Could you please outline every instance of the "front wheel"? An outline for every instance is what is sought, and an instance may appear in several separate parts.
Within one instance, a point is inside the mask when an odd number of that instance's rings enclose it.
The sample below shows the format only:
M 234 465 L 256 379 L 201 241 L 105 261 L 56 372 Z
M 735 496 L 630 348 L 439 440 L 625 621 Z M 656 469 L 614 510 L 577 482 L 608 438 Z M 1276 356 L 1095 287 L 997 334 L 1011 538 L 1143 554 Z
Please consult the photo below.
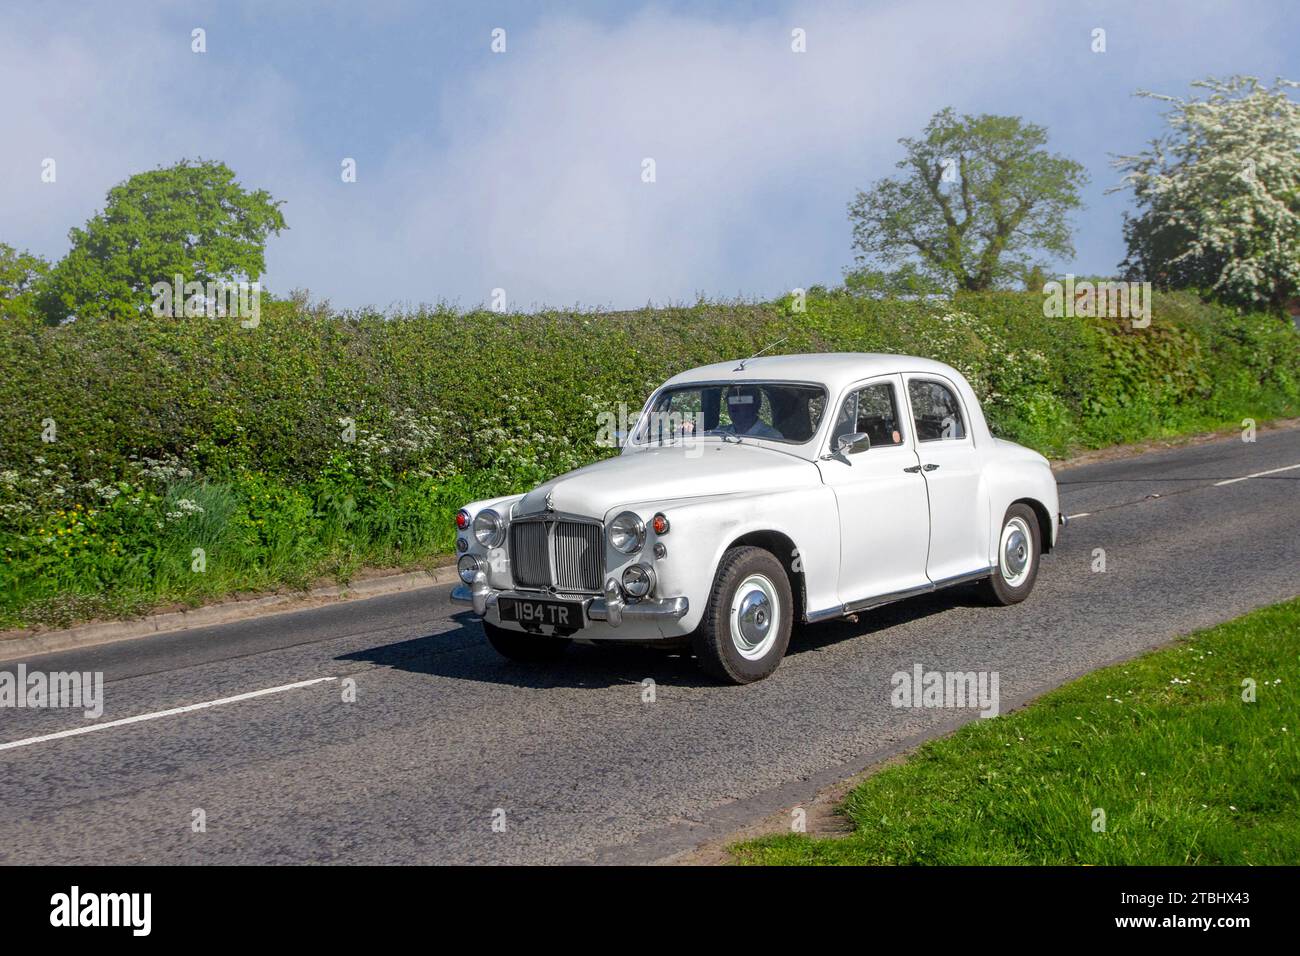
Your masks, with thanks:
M 722 557 L 703 618 L 692 636 L 692 644 L 700 667 L 713 676 L 733 684 L 745 684 L 767 677 L 777 668 L 788 647 L 794 606 L 790 584 L 781 562 L 765 549 L 747 546 L 729 549 Z
M 537 663 L 551 661 L 563 655 L 572 642 L 568 639 L 508 630 L 483 620 L 482 626 L 489 643 L 502 656 L 510 660 L 523 663 Z
M 1015 503 L 1006 512 L 1000 533 L 997 554 L 998 563 L 990 578 L 984 582 L 984 595 L 992 604 L 1005 606 L 1021 602 L 1028 596 L 1034 585 L 1038 571 L 1041 546 L 1038 518 L 1029 506 Z

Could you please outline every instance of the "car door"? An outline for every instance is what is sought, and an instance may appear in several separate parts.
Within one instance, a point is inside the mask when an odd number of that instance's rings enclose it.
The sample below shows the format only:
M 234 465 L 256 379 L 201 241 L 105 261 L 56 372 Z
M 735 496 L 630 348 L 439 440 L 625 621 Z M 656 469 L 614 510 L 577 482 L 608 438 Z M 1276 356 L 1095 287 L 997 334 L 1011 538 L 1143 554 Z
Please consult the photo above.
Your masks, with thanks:
M 926 573 L 933 582 L 940 582 L 987 569 L 988 504 L 981 485 L 979 464 L 967 414 L 957 388 L 948 380 L 932 374 L 911 374 L 906 376 L 907 393 L 917 440 L 917 449 L 929 499 L 929 550 Z
M 842 604 L 851 605 L 871 598 L 925 586 L 929 527 L 926 487 L 904 409 L 903 376 L 895 374 L 865 380 L 849 389 L 837 410 L 828 448 L 818 463 L 824 482 L 833 489 L 838 505 L 841 547 L 838 592 Z M 870 447 L 841 453 L 836 450 L 838 436 L 864 431 L 870 438 Z

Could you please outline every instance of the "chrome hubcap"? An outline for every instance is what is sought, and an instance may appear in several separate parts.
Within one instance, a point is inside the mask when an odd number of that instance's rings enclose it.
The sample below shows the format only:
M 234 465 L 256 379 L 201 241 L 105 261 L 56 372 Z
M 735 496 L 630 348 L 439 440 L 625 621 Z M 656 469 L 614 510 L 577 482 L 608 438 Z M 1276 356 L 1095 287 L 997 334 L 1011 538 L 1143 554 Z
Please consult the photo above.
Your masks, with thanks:
M 1006 547 L 1005 557 L 1008 568 L 1012 573 L 1019 573 L 1024 569 L 1028 555 L 1025 536 L 1017 529 L 1009 536 Z
M 1023 519 L 1016 517 L 1008 521 L 1002 532 L 1000 554 L 1000 571 L 1005 581 L 1012 587 L 1019 587 L 1028 576 L 1032 555 L 1032 538 L 1029 528 Z
M 739 624 L 743 636 L 749 643 L 757 643 L 765 637 L 770 627 L 771 618 L 769 601 L 763 592 L 755 590 L 747 594 L 742 601 L 739 612 Z
M 749 660 L 756 660 L 765 656 L 775 640 L 780 623 L 780 607 L 775 588 L 768 578 L 758 573 L 745 578 L 737 588 L 734 595 L 730 615 L 731 633 L 734 646 L 741 656 Z

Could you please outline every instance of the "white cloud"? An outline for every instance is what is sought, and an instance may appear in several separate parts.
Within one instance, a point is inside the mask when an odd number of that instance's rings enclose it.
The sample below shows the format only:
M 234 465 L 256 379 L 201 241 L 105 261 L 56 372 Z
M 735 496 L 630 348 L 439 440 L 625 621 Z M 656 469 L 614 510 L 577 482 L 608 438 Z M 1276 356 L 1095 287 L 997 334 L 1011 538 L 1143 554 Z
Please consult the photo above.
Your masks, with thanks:
M 0 240 L 58 259 L 68 249 L 67 232 L 103 208 L 108 189 L 136 173 L 188 158 L 225 159 L 238 169 L 235 155 L 260 150 L 287 165 L 304 154 L 283 132 L 285 117 L 294 115 L 291 87 L 269 67 L 256 65 L 232 72 L 209 56 L 191 53 L 189 26 L 168 29 L 157 23 L 126 23 L 109 7 L 51 22 L 46 12 L 15 16 L 0 40 L 0 87 L 6 90 L 5 140 L 0 147 Z M 41 182 L 42 161 L 55 159 L 57 178 L 54 183 Z
M 414 69 L 399 76 L 437 76 L 437 86 L 380 91 L 372 102 L 393 138 L 340 150 L 350 116 L 329 106 L 276 56 L 232 55 L 234 27 L 210 26 L 206 57 L 189 53 L 189 25 L 170 7 L 151 14 L 133 6 L 130 23 L 108 6 L 52 19 L 45 13 L 16 14 L 0 39 L 0 86 L 10 92 L 0 162 L 0 240 L 56 257 L 66 251 L 66 231 L 102 207 L 106 189 L 133 173 L 198 155 L 227 161 L 246 183 L 284 199 L 290 230 L 269 242 L 269 284 L 278 291 L 303 286 L 344 306 L 451 299 L 474 305 L 502 286 L 519 308 L 536 303 L 629 306 L 707 296 L 772 295 L 796 285 L 835 281 L 852 256 L 845 206 L 855 190 L 892 171 L 899 136 L 917 134 L 937 108 L 1022 113 L 1052 130 L 1054 149 L 1114 147 L 1089 126 L 1130 107 L 1124 101 L 1153 53 L 1151 14 L 1109 16 L 1117 54 L 1127 41 L 1143 55 L 1086 59 L 1087 30 L 1051 4 L 951 3 L 791 4 L 784 13 L 694 15 L 651 7 L 617 24 L 552 13 L 505 16 L 510 52 L 492 55 L 484 27 L 478 55 L 454 69 Z M 423 11 L 386 5 L 378 20 L 314 20 L 309 9 L 278 8 L 263 27 L 290 45 L 351 43 L 366 56 L 383 57 L 381 37 Z M 1178 58 L 1190 80 L 1204 55 L 1182 40 L 1158 62 Z M 349 154 L 358 159 L 358 183 L 341 183 L 338 162 Z M 59 159 L 58 185 L 39 183 L 41 158 Z M 1112 198 L 1103 223 L 1112 250 L 1120 235 Z M 642 158 L 655 158 L 657 183 L 640 182 Z M 807 32 L 807 53 L 790 52 L 790 30 Z M 1078 88 L 1107 81 L 1105 106 Z
M 384 287 L 418 300 L 452 289 L 468 304 L 503 286 L 514 304 L 627 304 L 692 298 L 696 293 L 769 295 L 808 281 L 834 281 L 850 253 L 844 206 L 856 186 L 887 170 L 897 136 L 918 131 L 934 110 L 970 94 L 953 77 L 975 76 L 988 59 L 1007 53 L 1033 29 L 1033 15 L 990 30 L 988 15 L 958 3 L 926 10 L 900 3 L 871 11 L 820 6 L 737 24 L 651 10 L 615 27 L 563 17 L 526 33 L 510 32 L 507 54 L 484 53 L 480 67 L 442 91 L 445 140 L 435 148 L 414 140 L 392 157 L 372 189 L 379 216 L 363 233 L 384 238 Z M 798 55 L 790 49 L 792 28 L 806 29 L 808 52 Z M 641 161 L 655 159 L 657 182 L 641 182 Z M 375 283 L 349 289 L 345 298 L 375 298 Z M 347 261 L 338 257 L 331 271 L 337 281 Z

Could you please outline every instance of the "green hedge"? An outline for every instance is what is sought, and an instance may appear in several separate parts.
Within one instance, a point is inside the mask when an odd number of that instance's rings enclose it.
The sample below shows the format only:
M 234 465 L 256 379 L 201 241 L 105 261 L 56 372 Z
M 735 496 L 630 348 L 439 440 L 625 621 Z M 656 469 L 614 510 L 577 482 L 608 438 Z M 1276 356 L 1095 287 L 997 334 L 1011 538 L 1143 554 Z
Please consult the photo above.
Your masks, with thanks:
M 77 323 L 54 329 L 17 316 L 0 322 L 0 624 L 70 621 L 90 615 L 131 613 L 163 600 L 201 601 L 237 589 L 304 583 L 321 574 L 346 577 L 362 564 L 411 565 L 444 554 L 451 544 L 449 516 L 463 499 L 522 488 L 613 451 L 597 444 L 599 412 L 636 411 L 652 387 L 683 368 L 749 354 L 782 339 L 777 351 L 890 351 L 934 357 L 954 365 L 972 380 L 995 432 L 1050 454 L 1296 413 L 1300 406 L 1300 335 L 1273 316 L 1236 314 L 1183 295 L 1156 296 L 1152 326 L 1136 331 L 1120 320 L 1044 318 L 1040 295 L 1000 293 L 940 302 L 870 300 L 834 292 L 812 294 L 803 313 L 790 303 L 711 304 L 623 313 L 463 314 L 440 308 L 407 315 L 340 314 L 300 301 L 264 302 L 259 327 L 247 330 L 230 318 Z M 204 572 L 193 571 L 195 547 L 204 549 Z

